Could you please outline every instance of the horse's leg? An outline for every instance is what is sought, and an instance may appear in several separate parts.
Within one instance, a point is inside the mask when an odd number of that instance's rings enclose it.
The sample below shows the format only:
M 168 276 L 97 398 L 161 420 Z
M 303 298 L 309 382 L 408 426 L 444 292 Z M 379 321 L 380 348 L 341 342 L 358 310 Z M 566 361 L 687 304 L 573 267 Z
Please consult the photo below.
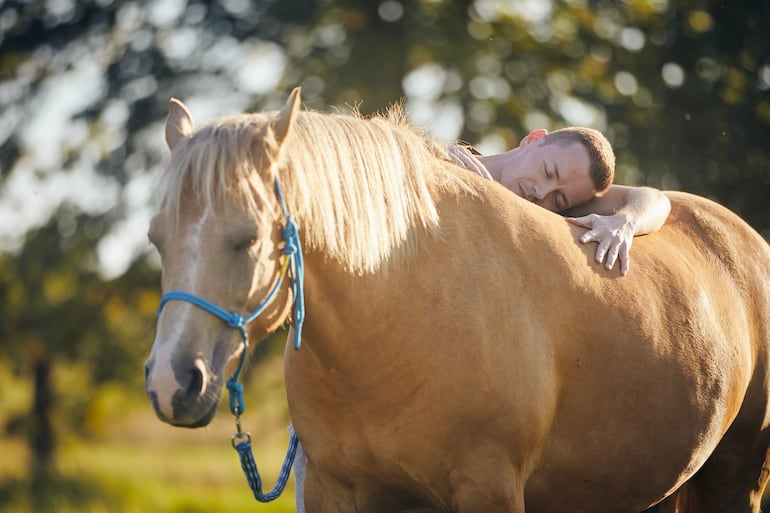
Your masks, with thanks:
M 719 450 L 711 457 L 707 463 L 692 479 L 693 497 L 686 502 L 688 509 L 681 509 L 682 513 L 760 513 L 761 493 L 767 481 L 769 470 L 767 460 L 768 446 L 762 447 L 755 447 L 754 451 L 733 450 L 729 449 Z
M 392 513 L 406 510 L 406 505 L 380 488 L 371 488 L 359 484 L 354 487 L 345 485 L 331 478 L 321 479 L 309 464 L 305 469 L 304 490 L 304 512 L 309 513 Z M 420 509 L 415 509 L 414 512 L 424 513 L 430 510 Z
M 301 443 L 298 443 L 293 465 L 295 484 L 295 491 L 296 513 L 305 513 L 304 504 L 304 488 L 305 474 L 307 463 L 307 459 Z

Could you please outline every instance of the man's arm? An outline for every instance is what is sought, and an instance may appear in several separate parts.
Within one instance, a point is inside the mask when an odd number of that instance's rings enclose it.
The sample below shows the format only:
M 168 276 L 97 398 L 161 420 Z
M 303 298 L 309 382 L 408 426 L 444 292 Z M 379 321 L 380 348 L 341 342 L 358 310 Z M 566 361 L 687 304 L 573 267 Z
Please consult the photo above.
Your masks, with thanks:
M 670 201 L 661 191 L 648 187 L 634 187 L 618 185 L 612 185 L 603 195 L 570 210 L 568 221 L 589 230 L 578 239 L 583 243 L 594 241 L 598 243 L 596 254 L 596 263 L 604 263 L 607 269 L 612 269 L 616 261 L 620 260 L 620 270 L 623 275 L 627 274 L 629 266 L 629 252 L 634 236 L 647 234 L 658 230 L 664 223 L 670 211 Z

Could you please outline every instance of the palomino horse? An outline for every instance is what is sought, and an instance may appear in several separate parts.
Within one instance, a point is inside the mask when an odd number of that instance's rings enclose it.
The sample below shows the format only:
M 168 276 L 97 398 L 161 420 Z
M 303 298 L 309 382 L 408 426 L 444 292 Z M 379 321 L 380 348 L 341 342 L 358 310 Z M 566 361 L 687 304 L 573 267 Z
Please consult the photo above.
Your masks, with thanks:
M 592 249 L 575 242 L 580 231 L 555 215 L 449 163 L 439 145 L 410 127 L 398 112 L 370 118 L 300 111 L 297 89 L 280 112 L 222 118 L 196 131 L 184 105 L 173 101 L 165 132 L 172 160 L 159 182 L 161 205 L 149 233 L 162 258 L 164 292 L 183 291 L 246 317 L 278 282 L 282 265 L 282 210 L 273 185 L 280 182 L 287 212 L 296 220 L 303 243 L 306 317 L 300 350 L 285 350 L 285 379 L 291 419 L 306 452 L 305 504 L 307 512 L 389 512 L 425 508 L 456 512 L 636 512 L 664 500 L 661 510 L 757 513 L 768 475 L 770 364 L 770 246 L 727 208 L 685 193 L 669 193 L 673 208 L 665 228 L 634 243 L 634 268 L 625 278 L 594 264 Z M 246 347 L 237 330 L 188 301 L 168 301 L 161 313 L 147 371 L 146 389 L 161 420 L 191 428 L 207 424 L 214 415 L 227 370 Z M 283 281 L 261 314 L 243 329 L 255 340 L 292 320 L 292 286 Z

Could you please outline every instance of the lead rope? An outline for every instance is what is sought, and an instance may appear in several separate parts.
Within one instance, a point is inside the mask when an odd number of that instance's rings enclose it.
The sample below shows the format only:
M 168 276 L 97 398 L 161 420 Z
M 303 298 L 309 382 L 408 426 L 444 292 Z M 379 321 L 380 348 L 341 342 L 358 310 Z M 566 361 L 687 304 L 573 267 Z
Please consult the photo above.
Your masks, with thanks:
M 234 416 L 237 430 L 230 441 L 238 453 L 242 468 L 250 488 L 256 500 L 263 503 L 270 502 L 281 496 L 291 472 L 299 441 L 292 427 L 290 426 L 290 442 L 277 481 L 273 489 L 267 493 L 262 492 L 262 482 L 252 451 L 250 433 L 242 431 L 240 417 L 244 410 L 243 387 L 238 378 L 245 364 L 248 348 L 248 335 L 241 326 L 241 334 L 244 341 L 244 347 L 238 367 L 226 384 L 229 394 L 231 412 Z M 304 318 L 304 268 L 300 241 L 296 224 L 288 213 L 282 192 L 277 178 L 275 184 L 275 191 L 280 203 L 286 222 L 283 231 L 284 246 L 282 250 L 288 261 L 291 288 L 293 297 L 294 345 L 295 350 L 299 350 L 301 345 L 301 331 Z M 285 264 L 278 282 L 286 271 Z
M 251 446 L 251 434 L 242 430 L 240 416 L 245 411 L 245 405 L 243 397 L 243 386 L 238 380 L 245 363 L 248 346 L 248 338 L 244 330 L 242 334 L 245 346 L 241 356 L 241 360 L 238 367 L 234 373 L 227 381 L 226 386 L 228 390 L 230 411 L 234 415 L 237 431 L 231 438 L 232 447 L 238 452 L 242 469 L 252 492 L 257 501 L 264 503 L 273 501 L 281 495 L 287 483 L 295 457 L 298 444 L 298 439 L 293 429 L 290 429 L 290 441 L 280 474 L 274 487 L 269 493 L 262 492 L 262 481 L 253 454 Z

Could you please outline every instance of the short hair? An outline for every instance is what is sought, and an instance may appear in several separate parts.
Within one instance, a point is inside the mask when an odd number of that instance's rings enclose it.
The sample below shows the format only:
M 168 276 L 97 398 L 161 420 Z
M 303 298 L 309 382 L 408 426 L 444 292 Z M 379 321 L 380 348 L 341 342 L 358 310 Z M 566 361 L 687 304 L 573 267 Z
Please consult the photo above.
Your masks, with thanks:
M 615 168 L 615 155 L 611 145 L 605 136 L 600 132 L 594 129 L 583 127 L 567 127 L 548 133 L 545 138 L 545 144 L 556 144 L 563 147 L 576 143 L 582 144 L 587 150 L 589 157 L 589 173 L 596 191 L 599 195 L 607 190 L 614 180 Z

